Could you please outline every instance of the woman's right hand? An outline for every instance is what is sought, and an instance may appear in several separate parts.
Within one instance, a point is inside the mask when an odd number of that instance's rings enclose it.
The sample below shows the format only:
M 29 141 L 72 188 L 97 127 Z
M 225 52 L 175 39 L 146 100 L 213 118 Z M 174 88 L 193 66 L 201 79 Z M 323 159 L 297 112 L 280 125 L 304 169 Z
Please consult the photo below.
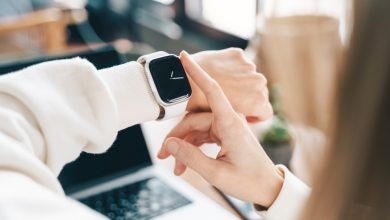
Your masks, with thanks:
M 189 76 L 205 95 L 212 112 L 198 113 L 189 113 L 169 134 L 158 156 L 160 159 L 164 159 L 171 155 L 176 158 L 175 174 L 179 175 L 182 174 L 187 166 L 191 168 L 197 172 L 213 185 L 225 192 L 240 199 L 264 206 L 269 207 L 278 195 L 283 184 L 283 175 L 275 166 L 266 154 L 248 127 L 245 117 L 236 113 L 219 86 L 186 52 L 182 52 L 180 57 L 186 71 Z M 217 143 L 221 148 L 216 159 L 210 158 L 203 154 L 198 147 L 205 143 Z

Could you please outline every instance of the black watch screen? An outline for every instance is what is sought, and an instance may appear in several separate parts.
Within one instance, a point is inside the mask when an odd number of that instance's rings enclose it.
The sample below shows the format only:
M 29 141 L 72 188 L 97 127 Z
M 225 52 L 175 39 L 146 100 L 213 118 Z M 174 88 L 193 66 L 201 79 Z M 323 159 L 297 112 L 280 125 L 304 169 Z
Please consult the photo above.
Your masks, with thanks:
M 173 103 L 177 100 L 191 96 L 191 87 L 184 69 L 179 58 L 173 55 L 170 55 L 163 57 L 152 60 L 149 64 L 149 69 L 157 89 L 160 97 L 163 102 L 168 103 Z

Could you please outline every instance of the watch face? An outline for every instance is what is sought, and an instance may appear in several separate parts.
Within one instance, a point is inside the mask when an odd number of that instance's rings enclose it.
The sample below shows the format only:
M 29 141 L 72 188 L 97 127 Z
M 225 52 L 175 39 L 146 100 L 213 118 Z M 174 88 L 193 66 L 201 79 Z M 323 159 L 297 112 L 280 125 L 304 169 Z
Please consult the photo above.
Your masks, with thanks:
M 171 55 L 152 60 L 149 64 L 149 69 L 157 89 L 160 97 L 163 102 L 168 103 L 174 103 L 181 99 L 187 98 L 191 96 L 191 88 L 186 74 L 180 60 L 177 56 Z

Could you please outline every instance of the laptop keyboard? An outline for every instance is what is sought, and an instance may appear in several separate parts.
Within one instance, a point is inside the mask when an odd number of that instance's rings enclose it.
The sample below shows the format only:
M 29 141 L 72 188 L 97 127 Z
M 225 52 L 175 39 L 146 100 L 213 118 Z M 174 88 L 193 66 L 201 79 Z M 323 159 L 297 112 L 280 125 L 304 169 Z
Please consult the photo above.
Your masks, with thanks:
M 137 182 L 96 195 L 82 199 L 80 201 L 95 210 L 105 215 L 112 220 L 139 220 L 150 219 L 154 217 L 162 215 L 162 214 L 189 204 L 192 202 L 190 201 L 157 178 L 150 178 Z

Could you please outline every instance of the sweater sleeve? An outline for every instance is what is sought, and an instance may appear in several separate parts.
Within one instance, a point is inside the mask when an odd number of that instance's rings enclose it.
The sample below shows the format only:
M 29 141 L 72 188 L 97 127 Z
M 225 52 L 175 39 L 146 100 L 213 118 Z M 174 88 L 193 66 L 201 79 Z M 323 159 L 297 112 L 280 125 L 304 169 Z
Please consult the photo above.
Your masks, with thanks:
M 36 219 L 44 219 L 35 214 L 52 208 L 47 219 L 59 219 L 58 216 L 84 216 L 69 211 L 68 207 L 74 207 L 74 210 L 84 210 L 93 220 L 97 215 L 80 205 L 65 198 L 57 177 L 64 165 L 76 159 L 82 151 L 93 153 L 101 153 L 106 151 L 115 140 L 118 130 L 143 122 L 156 119 L 159 113 L 159 108 L 151 93 L 141 66 L 136 61 L 98 71 L 93 65 L 86 60 L 75 58 L 74 59 L 53 61 L 32 66 L 23 70 L 0 77 L 0 191 L 7 192 L 8 197 L 0 196 L 0 219 Z
M 281 165 L 277 165 L 277 168 L 281 170 L 284 174 L 284 182 L 281 190 L 278 196 L 272 205 L 265 211 L 256 211 L 263 219 L 268 220 L 297 220 L 309 197 L 310 193 L 310 188 L 304 183 L 291 173 L 285 166 Z M 257 209 L 256 206 L 255 204 L 255 209 Z

